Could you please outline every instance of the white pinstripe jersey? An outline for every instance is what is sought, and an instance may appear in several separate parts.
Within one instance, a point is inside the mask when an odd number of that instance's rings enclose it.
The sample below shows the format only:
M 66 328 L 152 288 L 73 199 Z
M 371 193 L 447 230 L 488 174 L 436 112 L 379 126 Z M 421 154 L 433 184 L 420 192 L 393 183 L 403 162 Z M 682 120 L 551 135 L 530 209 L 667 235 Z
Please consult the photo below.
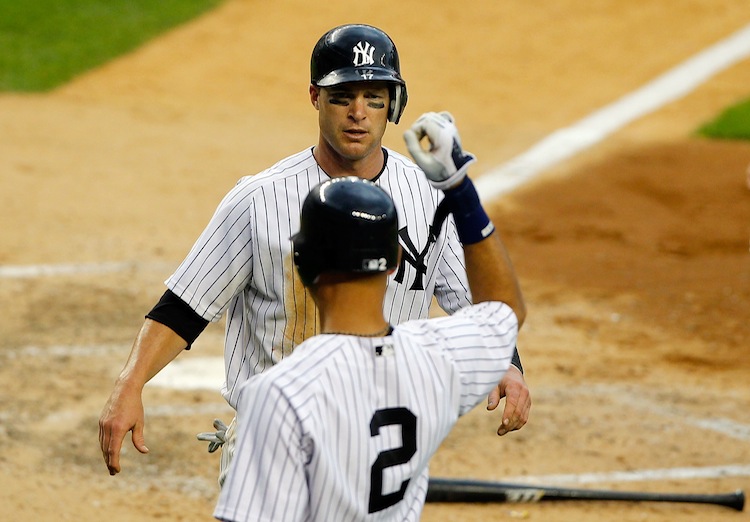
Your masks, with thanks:
M 301 344 L 289 358 L 241 387 L 235 455 L 213 516 L 230 521 L 334 521 L 419 520 L 428 484 L 428 462 L 460 416 L 468 412 L 494 388 L 510 365 L 518 330 L 517 318 L 509 306 L 495 301 L 464 308 L 453 316 L 413 321 L 398 325 L 390 337 L 372 338 L 341 335 L 319 335 Z
M 222 393 L 229 403 L 236 408 L 238 385 L 254 374 L 260 373 L 290 353 L 295 346 L 317 332 L 318 324 L 314 303 L 296 275 L 291 254 L 291 235 L 298 231 L 302 203 L 312 187 L 329 178 L 318 165 L 310 148 L 287 158 L 261 173 L 241 179 L 222 201 L 208 225 L 176 272 L 166 282 L 167 286 L 206 320 L 218 321 L 224 312 L 228 312 L 225 339 L 226 380 Z M 384 314 L 393 325 L 411 319 L 427 317 L 433 294 L 444 311 L 451 313 L 470 303 L 461 248 L 452 218 L 448 218 L 435 241 L 430 240 L 430 227 L 442 193 L 432 188 L 421 170 L 407 157 L 385 148 L 386 155 L 385 169 L 374 181 L 390 194 L 398 211 L 401 243 L 404 253 L 401 266 L 389 279 Z

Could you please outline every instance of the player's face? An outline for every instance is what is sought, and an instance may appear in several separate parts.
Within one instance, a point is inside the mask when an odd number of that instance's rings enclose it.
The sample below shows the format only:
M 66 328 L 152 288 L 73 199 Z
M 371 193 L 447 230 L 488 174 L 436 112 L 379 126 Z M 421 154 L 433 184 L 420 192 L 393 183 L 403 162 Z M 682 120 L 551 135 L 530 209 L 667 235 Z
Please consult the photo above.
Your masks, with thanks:
M 387 125 L 389 98 L 388 84 L 384 82 L 353 82 L 326 88 L 311 87 L 311 96 L 313 103 L 318 109 L 322 145 L 330 149 L 335 154 L 348 161 L 358 161 L 366 158 L 375 152 L 379 153 L 382 139 Z

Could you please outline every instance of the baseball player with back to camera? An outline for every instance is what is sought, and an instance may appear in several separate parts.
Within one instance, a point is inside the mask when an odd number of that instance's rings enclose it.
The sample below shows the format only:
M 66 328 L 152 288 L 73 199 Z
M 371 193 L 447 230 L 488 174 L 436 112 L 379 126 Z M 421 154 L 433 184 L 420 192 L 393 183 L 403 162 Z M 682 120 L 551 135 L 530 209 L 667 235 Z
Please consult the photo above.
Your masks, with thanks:
M 334 178 L 314 187 L 302 206 L 300 230 L 292 239 L 295 263 L 303 284 L 308 287 L 320 313 L 320 334 L 302 343 L 280 363 L 240 387 L 235 455 L 213 516 L 223 521 L 330 521 L 419 520 L 428 486 L 428 462 L 458 419 L 483 399 L 510 366 L 519 328 L 526 314 L 521 292 L 507 251 L 482 207 L 465 169 L 473 156 L 462 152 L 457 132 L 449 113 L 426 113 L 406 133 L 408 148 L 433 185 L 445 190 L 445 206 L 452 213 L 464 249 L 469 283 L 475 303 L 448 317 L 415 320 L 392 326 L 383 315 L 388 273 L 398 268 L 398 212 L 387 194 L 375 184 L 355 177 Z M 429 137 L 431 152 L 420 150 L 419 136 Z
M 263 172 L 240 179 L 226 196 L 183 262 L 166 281 L 167 291 L 147 315 L 126 362 L 103 409 L 99 421 L 99 443 L 110 474 L 120 473 L 120 451 L 127 432 L 138 452 L 148 453 L 144 435 L 143 385 L 193 343 L 210 321 L 219 321 L 226 312 L 224 398 L 236 411 L 240 385 L 288 356 L 299 342 L 319 332 L 319 315 L 309 293 L 295 275 L 289 238 L 298 227 L 301 204 L 311 188 L 324 181 L 350 175 L 372 181 L 391 195 L 399 214 L 399 242 L 403 251 L 397 270 L 389 277 L 383 309 L 389 324 L 427 317 L 433 296 L 444 311 L 451 314 L 471 303 L 462 250 L 453 219 L 448 217 L 441 228 L 435 226 L 436 210 L 444 195 L 429 184 L 420 168 L 408 158 L 381 145 L 388 122 L 398 123 L 407 101 L 406 85 L 401 76 L 397 49 L 387 33 L 370 25 L 352 24 L 334 28 L 322 36 L 312 50 L 310 100 L 319 115 L 318 144 L 286 158 Z M 499 436 L 522 427 L 528 420 L 531 400 L 517 352 L 512 366 L 488 396 L 487 409 L 493 410 L 506 398 L 498 432 Z M 199 435 L 200 440 L 209 440 L 209 452 L 221 447 L 220 484 L 232 455 L 234 421 L 227 427 L 217 419 L 214 424 L 218 431 Z

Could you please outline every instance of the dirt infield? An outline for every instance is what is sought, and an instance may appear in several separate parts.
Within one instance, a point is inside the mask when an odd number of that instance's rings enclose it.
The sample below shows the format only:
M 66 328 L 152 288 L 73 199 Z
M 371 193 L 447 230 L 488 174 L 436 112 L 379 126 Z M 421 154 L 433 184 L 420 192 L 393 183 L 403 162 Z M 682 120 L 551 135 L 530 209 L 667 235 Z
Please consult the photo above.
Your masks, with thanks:
M 110 478 L 97 447 L 97 419 L 145 313 L 164 290 L 162 283 L 188 250 L 224 194 L 237 180 L 315 142 L 316 119 L 307 97 L 309 51 L 320 34 L 337 23 L 363 21 L 384 27 L 398 44 L 410 96 L 404 119 L 407 125 L 423 111 L 448 109 L 456 116 L 465 146 L 480 158 L 471 175 L 478 178 L 555 131 L 620 98 L 750 22 L 748 0 L 492 2 L 402 2 L 398 13 L 364 4 L 229 1 L 221 8 L 47 95 L 0 95 L 0 221 L 0 301 L 3 311 L 0 333 L 0 519 L 99 521 L 209 520 L 216 497 L 217 454 L 209 455 L 194 435 L 230 412 L 216 389 L 177 390 L 146 388 L 148 456 L 139 455 L 126 440 L 122 474 Z M 683 98 L 629 124 L 604 141 L 489 205 L 520 273 L 530 312 L 519 342 L 534 402 L 530 422 L 523 430 L 501 438 L 494 435 L 497 417 L 478 408 L 462 420 L 433 460 L 432 475 L 549 483 L 593 488 L 708 493 L 750 489 L 750 197 L 745 173 L 750 161 L 750 143 L 710 141 L 693 136 L 693 129 L 750 92 L 750 60 L 720 73 Z M 748 516 L 719 507 L 660 503 L 573 502 L 569 503 L 425 506 L 424 521 L 548 520 L 593 522 L 746 520 Z M 182 360 L 221 355 L 221 324 L 212 325 Z M 401 126 L 388 130 L 386 144 L 402 152 Z

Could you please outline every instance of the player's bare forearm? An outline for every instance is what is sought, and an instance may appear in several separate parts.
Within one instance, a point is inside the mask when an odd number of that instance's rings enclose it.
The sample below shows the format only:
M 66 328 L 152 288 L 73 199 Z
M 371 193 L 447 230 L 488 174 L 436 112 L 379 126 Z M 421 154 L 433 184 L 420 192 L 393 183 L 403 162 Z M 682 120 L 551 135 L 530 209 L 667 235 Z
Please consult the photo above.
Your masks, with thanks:
M 509 255 L 499 235 L 497 230 L 482 241 L 464 246 L 465 259 L 467 270 L 467 275 L 474 302 L 499 301 L 506 303 L 513 309 L 518 319 L 519 329 L 526 317 L 526 309 L 518 280 Z
M 146 383 L 180 353 L 188 344 L 169 328 L 147 318 L 136 339 L 129 357 L 115 384 L 112 392 L 102 411 L 99 421 L 99 441 L 105 463 L 111 475 L 121 472 L 119 460 L 122 443 L 126 434 L 131 430 L 133 444 L 140 453 L 148 453 L 143 434 L 144 418 L 141 394 Z
M 187 342 L 168 327 L 150 319 L 146 319 L 134 343 L 129 357 L 117 381 L 128 381 L 135 385 L 143 386 L 169 363 L 177 357 L 187 346 Z
M 511 366 L 497 387 L 493 389 L 488 398 L 487 409 L 491 411 L 497 408 L 502 398 L 506 398 L 500 425 L 496 433 L 501 436 L 513 431 L 520 429 L 527 423 L 531 407 L 531 399 L 530 392 L 523 375 L 517 367 Z

